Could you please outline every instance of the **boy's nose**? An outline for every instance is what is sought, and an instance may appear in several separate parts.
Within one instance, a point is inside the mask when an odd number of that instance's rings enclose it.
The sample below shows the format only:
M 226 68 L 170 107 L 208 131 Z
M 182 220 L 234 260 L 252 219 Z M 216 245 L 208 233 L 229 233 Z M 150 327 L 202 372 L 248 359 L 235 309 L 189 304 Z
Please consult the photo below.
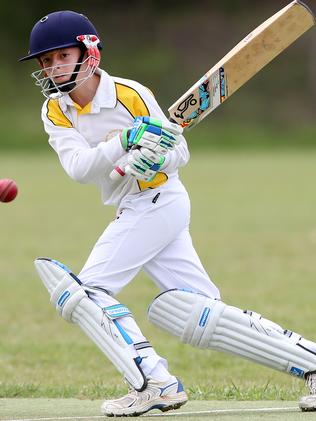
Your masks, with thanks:
M 60 63 L 58 58 L 53 58 L 52 62 L 52 66 L 55 67 L 59 67 Z

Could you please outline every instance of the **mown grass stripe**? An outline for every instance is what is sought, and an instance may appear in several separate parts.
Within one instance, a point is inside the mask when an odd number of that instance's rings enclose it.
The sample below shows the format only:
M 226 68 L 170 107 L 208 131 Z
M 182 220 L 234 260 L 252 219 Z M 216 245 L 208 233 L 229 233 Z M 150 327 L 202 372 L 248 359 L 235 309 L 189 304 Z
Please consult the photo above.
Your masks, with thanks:
M 299 409 L 296 407 L 275 407 L 277 408 L 270 407 L 265 408 L 245 408 L 219 409 L 198 411 L 176 412 L 167 413 L 167 414 L 162 413 L 156 414 L 144 414 L 143 417 L 151 417 L 170 416 L 168 417 L 175 416 L 187 416 L 210 415 L 224 415 L 231 414 L 254 413 L 262 413 L 285 412 L 299 412 Z
M 99 415 L 97 416 L 81 416 L 61 417 L 50 417 L 38 418 L 18 419 L 13 419 L 9 420 L 5 419 L 2 421 L 40 421 L 65 420 L 90 419 L 104 419 L 104 415 Z
M 274 407 L 252 408 L 242 408 L 220 409 L 209 410 L 195 411 L 177 412 L 179 411 L 164 413 L 148 413 L 143 415 L 142 417 L 167 417 L 188 416 L 211 415 L 225 415 L 232 414 L 255 413 L 267 413 L 290 412 L 300 412 L 298 408 L 293 406 L 294 407 Z M 90 416 L 56 417 L 33 418 L 25 419 L 18 419 L 4 420 L 7 421 L 48 421 L 57 420 L 55 421 L 64 420 L 103 419 L 105 417 L 100 415 L 98 416 Z

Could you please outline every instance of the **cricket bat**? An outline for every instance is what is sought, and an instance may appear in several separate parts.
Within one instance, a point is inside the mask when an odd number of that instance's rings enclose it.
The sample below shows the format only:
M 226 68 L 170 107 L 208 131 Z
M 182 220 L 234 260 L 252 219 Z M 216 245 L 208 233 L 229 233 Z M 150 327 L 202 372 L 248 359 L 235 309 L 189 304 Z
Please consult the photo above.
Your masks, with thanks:
M 168 109 L 170 121 L 178 124 L 185 128 L 191 129 L 213 111 L 263 68 L 315 24 L 315 18 L 309 8 L 301 0 L 294 0 L 272 16 L 255 29 L 241 41 L 213 67 Z M 122 169 L 116 168 L 110 175 L 111 179 L 118 178 L 125 173 Z

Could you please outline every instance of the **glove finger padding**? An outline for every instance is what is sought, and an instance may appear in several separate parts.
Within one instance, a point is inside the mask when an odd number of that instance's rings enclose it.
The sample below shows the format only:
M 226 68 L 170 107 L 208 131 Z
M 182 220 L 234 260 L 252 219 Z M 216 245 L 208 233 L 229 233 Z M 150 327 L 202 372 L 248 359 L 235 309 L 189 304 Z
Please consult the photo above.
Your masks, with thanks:
M 144 148 L 140 148 L 130 151 L 128 158 L 128 165 L 125 170 L 129 174 L 133 175 L 137 178 L 147 181 L 151 181 L 159 170 L 165 161 L 165 157 L 163 155 L 155 153 L 155 152 L 149 149 Z
M 164 121 L 163 123 L 162 121 L 162 129 L 166 130 L 172 133 L 173 135 L 178 136 L 182 134 L 183 132 L 183 128 L 179 125 L 168 121 Z
M 136 169 L 135 166 L 131 166 L 129 163 L 125 168 L 125 173 L 134 176 L 136 179 L 146 181 L 152 181 L 156 175 L 158 173 L 155 171 L 153 171 L 149 169 L 145 170 L 144 168 L 143 170 L 140 168 Z
M 141 148 L 134 150 L 130 152 L 130 156 L 134 159 L 141 163 L 143 163 L 149 167 L 149 168 L 153 166 L 154 164 L 158 164 L 160 169 L 163 164 L 165 160 L 165 156 L 156 152 L 156 151 L 151 150 L 144 147 L 141 147 Z
M 146 130 L 143 133 L 141 137 L 135 144 L 138 146 L 142 146 L 155 151 L 157 149 L 161 152 L 165 153 L 169 150 L 172 150 L 179 142 L 177 138 L 172 133 L 162 129 L 155 126 L 147 126 Z
M 127 151 L 136 146 L 143 147 L 156 151 L 158 153 L 165 154 L 168 150 L 172 150 L 180 141 L 180 136 L 183 130 L 181 126 L 167 121 L 165 122 L 149 117 L 136 117 L 132 128 L 123 130 L 121 138 L 122 146 Z

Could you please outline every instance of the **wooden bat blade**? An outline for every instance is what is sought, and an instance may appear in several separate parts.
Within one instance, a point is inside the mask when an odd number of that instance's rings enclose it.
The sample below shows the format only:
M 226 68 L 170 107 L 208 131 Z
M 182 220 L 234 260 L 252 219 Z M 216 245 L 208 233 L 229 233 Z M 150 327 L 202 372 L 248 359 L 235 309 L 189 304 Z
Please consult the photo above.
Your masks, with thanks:
M 294 0 L 289 4 L 260 25 L 239 43 L 168 109 L 170 119 L 184 127 L 192 128 L 222 103 L 264 67 L 315 24 L 315 19 L 309 8 L 302 1 Z

